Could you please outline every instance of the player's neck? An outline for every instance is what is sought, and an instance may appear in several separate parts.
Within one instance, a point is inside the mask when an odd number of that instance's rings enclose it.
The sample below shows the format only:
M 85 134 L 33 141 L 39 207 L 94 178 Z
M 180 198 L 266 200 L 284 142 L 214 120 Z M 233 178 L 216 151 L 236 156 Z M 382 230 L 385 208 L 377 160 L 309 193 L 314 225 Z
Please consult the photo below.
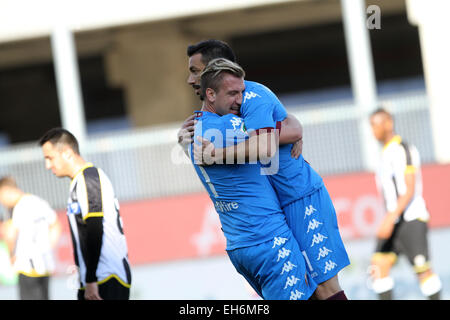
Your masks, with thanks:
M 206 101 L 203 101 L 203 103 L 201 111 L 211 112 L 212 113 L 216 113 L 215 109 L 211 104 Z
M 89 163 L 79 156 L 77 156 L 74 160 L 74 164 L 72 165 L 71 170 L 69 177 L 72 179 Z
M 394 132 L 390 132 L 392 133 L 387 134 L 383 141 L 383 145 L 387 145 L 396 135 Z
M 14 191 L 12 205 L 11 209 L 15 207 L 25 194 L 22 190 L 17 189 L 15 190 Z

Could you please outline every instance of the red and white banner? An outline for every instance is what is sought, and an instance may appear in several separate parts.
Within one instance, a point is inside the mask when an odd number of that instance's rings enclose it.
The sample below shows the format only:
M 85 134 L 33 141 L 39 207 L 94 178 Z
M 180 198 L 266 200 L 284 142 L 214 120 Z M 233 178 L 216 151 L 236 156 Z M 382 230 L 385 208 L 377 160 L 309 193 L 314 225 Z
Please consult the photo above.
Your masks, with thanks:
M 206 193 L 194 194 L 128 203 L 121 203 L 121 214 L 127 239 L 131 264 L 141 264 L 153 262 L 192 258 L 198 258 L 225 253 L 225 240 L 220 227 L 220 221 L 209 198 Z M 368 173 L 353 174 L 325 177 L 325 184 L 331 196 L 337 211 L 341 234 L 344 240 L 373 236 L 380 220 L 385 213 L 381 198 L 377 192 L 373 174 Z M 445 200 L 450 194 L 450 165 L 429 165 L 422 168 L 424 191 L 424 197 L 431 215 L 430 228 L 450 226 L 450 201 Z M 58 213 L 64 230 L 57 253 L 60 264 L 64 266 L 73 264 L 72 246 L 65 212 Z

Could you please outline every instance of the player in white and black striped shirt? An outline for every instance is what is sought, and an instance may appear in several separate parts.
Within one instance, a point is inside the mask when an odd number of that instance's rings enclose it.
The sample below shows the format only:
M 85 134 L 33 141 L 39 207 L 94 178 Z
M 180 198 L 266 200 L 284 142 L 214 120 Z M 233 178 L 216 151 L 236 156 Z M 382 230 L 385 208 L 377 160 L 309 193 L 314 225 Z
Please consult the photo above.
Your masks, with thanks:
M 381 108 L 373 112 L 370 118 L 373 134 L 378 141 L 383 144 L 383 148 L 380 167 L 377 173 L 377 184 L 384 197 L 387 212 L 377 232 L 377 246 L 372 259 L 373 281 L 372 285 L 375 292 L 379 295 L 379 299 L 392 299 L 392 290 L 394 286 L 394 280 L 388 275 L 399 254 L 405 254 L 417 274 L 420 284 L 420 288 L 424 296 L 435 300 L 440 298 L 441 282 L 437 274 L 432 271 L 429 254 L 427 234 L 428 228 L 427 223 L 429 216 L 422 194 L 422 180 L 420 166 L 420 156 L 415 146 L 407 143 L 400 136 L 395 134 L 393 117 L 385 110 Z
M 75 261 L 79 269 L 80 281 L 79 299 L 97 300 L 102 299 L 129 299 L 129 295 L 131 283 L 131 272 L 129 266 L 126 241 L 119 212 L 119 206 L 111 182 L 102 170 L 85 161 L 80 155 L 76 138 L 67 129 L 55 128 L 46 133 L 40 140 L 46 163 L 46 168 L 51 170 L 58 177 L 68 177 L 72 179 L 67 211 L 73 243 Z
M 35 195 L 29 194 L 21 190 L 13 177 L 8 176 L 0 179 L 0 203 L 11 211 L 11 218 L 2 225 L 4 239 L 7 244 L 12 256 L 14 263 L 14 268 L 18 275 L 19 296 L 21 300 L 49 300 L 49 281 L 54 271 L 55 265 L 53 253 L 53 249 L 57 242 L 61 231 L 61 227 L 55 212 L 46 201 Z

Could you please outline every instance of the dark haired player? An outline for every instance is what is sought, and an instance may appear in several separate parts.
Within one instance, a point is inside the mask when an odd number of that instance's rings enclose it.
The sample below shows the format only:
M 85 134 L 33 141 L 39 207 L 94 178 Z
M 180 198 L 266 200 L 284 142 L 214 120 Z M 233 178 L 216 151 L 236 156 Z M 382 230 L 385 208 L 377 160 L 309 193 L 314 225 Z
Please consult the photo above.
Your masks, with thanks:
M 380 299 L 387 300 L 392 299 L 392 292 L 394 285 L 394 281 L 389 274 L 391 268 L 396 261 L 398 255 L 402 253 L 406 255 L 418 277 L 420 284 L 420 288 L 424 296 L 436 300 L 440 298 L 441 282 L 437 274 L 432 271 L 429 256 L 427 236 L 429 215 L 422 194 L 422 183 L 420 165 L 420 156 L 415 146 L 407 143 L 394 131 L 394 121 L 392 115 L 380 107 L 371 114 L 370 121 L 374 136 L 383 146 L 380 165 L 377 175 L 377 184 L 384 198 L 387 212 L 377 232 L 377 245 L 372 260 L 373 281 L 372 285 L 373 289 L 378 295 Z
M 240 112 L 250 136 L 242 145 L 246 143 L 245 148 L 233 148 L 244 151 L 244 153 L 235 152 L 234 159 L 255 159 L 256 155 L 251 155 L 248 151 L 256 149 L 250 147 L 252 139 L 262 129 L 268 130 L 275 129 L 272 123 L 281 123 L 279 158 L 279 164 L 274 166 L 273 161 L 266 173 L 274 186 L 289 225 L 308 263 L 308 270 L 315 281 L 319 284 L 314 296 L 319 299 L 347 299 L 338 282 L 338 272 L 350 263 L 339 232 L 334 206 L 321 178 L 300 154 L 302 142 L 301 138 L 294 143 L 288 143 L 283 145 L 282 136 L 287 130 L 290 137 L 290 126 L 284 126 L 289 119 L 284 107 L 275 95 L 266 87 L 258 83 L 250 81 L 245 81 L 245 90 Z M 199 95 L 199 76 L 207 63 L 207 59 L 228 57 L 235 60 L 233 52 L 225 42 L 218 40 L 207 40 L 188 47 L 189 65 L 190 76 L 187 81 Z M 188 145 L 191 141 L 193 119 L 188 117 L 177 135 L 181 145 Z M 233 152 L 228 148 L 226 152 L 216 152 L 224 156 Z M 208 141 L 203 141 L 203 149 L 208 149 Z M 228 163 L 229 159 L 216 159 Z
M 131 273 L 128 260 L 127 246 L 119 211 L 119 205 L 114 193 L 113 187 L 107 175 L 99 168 L 94 167 L 92 163 L 86 162 L 80 155 L 77 139 L 67 130 L 60 128 L 55 128 L 48 131 L 40 140 L 45 160 L 46 168 L 52 171 L 56 177 L 68 177 L 72 179 L 70 187 L 67 211 L 72 238 L 75 262 L 79 270 L 80 284 L 78 295 L 78 300 L 116 300 L 124 300 L 129 299 L 131 280 Z

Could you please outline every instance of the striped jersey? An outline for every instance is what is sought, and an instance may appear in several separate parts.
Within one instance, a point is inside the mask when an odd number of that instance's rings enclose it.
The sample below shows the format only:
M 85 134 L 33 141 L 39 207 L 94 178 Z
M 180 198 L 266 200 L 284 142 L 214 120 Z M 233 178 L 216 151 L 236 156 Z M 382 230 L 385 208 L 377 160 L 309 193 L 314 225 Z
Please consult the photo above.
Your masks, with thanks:
M 12 225 L 18 230 L 15 251 L 16 259 L 14 263 L 14 269 L 19 273 L 32 277 L 49 276 L 54 270 L 55 266 L 50 237 L 50 226 L 56 222 L 57 217 L 55 212 L 46 201 L 34 195 L 28 194 L 24 194 L 20 199 L 12 211 Z
M 377 186 L 381 191 L 384 198 L 387 211 L 391 212 L 396 209 L 398 197 L 406 193 L 406 188 L 405 173 L 415 173 L 415 191 L 412 199 L 402 216 L 405 221 L 409 221 L 419 219 L 426 221 L 430 218 L 422 193 L 422 179 L 420 167 L 420 156 L 415 146 L 407 143 L 397 134 L 385 145 L 382 151 L 381 163 L 376 175 Z
M 88 268 L 91 264 L 88 259 L 92 259 L 92 245 L 89 241 L 87 223 L 90 218 L 101 217 L 102 221 L 103 233 L 101 241 L 100 257 L 97 254 L 95 275 L 99 284 L 103 283 L 113 277 L 117 279 L 124 287 L 131 287 L 131 273 L 129 265 L 126 239 L 123 231 L 122 222 L 119 212 L 119 203 L 115 196 L 112 184 L 107 176 L 101 169 L 94 167 L 91 163 L 87 163 L 75 176 L 71 183 L 67 212 L 72 238 L 75 262 L 79 269 L 80 283 L 82 289 L 87 282 L 93 282 L 86 279 L 89 272 Z

